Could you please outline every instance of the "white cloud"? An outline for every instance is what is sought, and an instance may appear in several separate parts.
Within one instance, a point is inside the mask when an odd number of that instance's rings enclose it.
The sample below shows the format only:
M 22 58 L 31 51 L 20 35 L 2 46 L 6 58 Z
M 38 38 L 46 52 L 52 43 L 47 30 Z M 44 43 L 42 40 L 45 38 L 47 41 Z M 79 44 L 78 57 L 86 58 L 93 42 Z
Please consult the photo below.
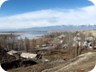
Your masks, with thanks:
M 96 0 L 88 0 L 91 1 L 96 7 Z
M 89 7 L 85 7 L 76 9 L 70 9 L 66 10 L 62 9 L 52 9 L 44 10 L 36 11 L 28 13 L 21 14 L 8 17 L 6 17 L 0 18 L 0 28 L 29 28 L 34 27 L 47 26 L 62 25 L 75 25 L 90 24 L 96 24 L 96 19 L 95 21 L 96 17 L 96 7 L 94 6 L 87 6 Z

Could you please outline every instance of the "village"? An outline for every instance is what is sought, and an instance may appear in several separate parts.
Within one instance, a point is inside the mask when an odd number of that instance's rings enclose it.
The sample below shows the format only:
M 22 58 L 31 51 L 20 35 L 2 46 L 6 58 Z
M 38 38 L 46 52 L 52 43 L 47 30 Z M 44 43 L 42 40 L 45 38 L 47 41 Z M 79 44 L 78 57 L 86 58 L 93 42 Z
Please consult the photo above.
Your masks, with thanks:
M 76 57 L 84 53 L 91 52 L 95 52 L 96 50 L 96 36 L 94 35 L 90 32 L 87 33 L 87 34 L 82 31 L 62 31 L 60 32 L 55 32 L 51 33 L 48 35 L 40 36 L 39 38 L 35 39 L 28 39 L 27 37 L 24 39 L 23 39 L 18 35 L 12 34 L 8 34 L 0 35 L 0 55 L 2 67 L 6 70 L 16 69 L 17 68 L 22 67 L 26 67 L 36 65 L 41 64 L 42 66 L 42 64 L 46 65 L 47 63 L 47 65 L 51 62 L 55 62 L 56 66 L 59 62 L 60 65 L 60 63 L 64 63 L 70 60 L 71 59 Z M 42 72 L 40 71 L 33 71 L 36 72 Z M 51 67 L 50 65 L 49 68 Z M 7 65 L 7 69 L 6 67 Z

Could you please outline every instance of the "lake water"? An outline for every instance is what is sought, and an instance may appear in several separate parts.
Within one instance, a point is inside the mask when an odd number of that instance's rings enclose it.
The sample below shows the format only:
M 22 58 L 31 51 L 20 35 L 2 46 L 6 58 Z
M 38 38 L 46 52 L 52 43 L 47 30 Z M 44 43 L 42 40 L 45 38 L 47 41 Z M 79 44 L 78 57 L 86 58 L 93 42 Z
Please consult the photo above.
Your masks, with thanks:
M 50 33 L 44 32 L 39 32 L 41 33 L 37 32 L 33 32 L 35 33 L 26 33 L 20 34 L 20 38 L 26 39 L 25 38 L 27 37 L 29 39 L 35 39 L 39 37 L 44 35 L 48 35 Z
M 28 39 L 32 39 L 39 38 L 39 37 L 44 35 L 48 35 L 50 33 L 44 32 L 23 32 L 25 33 L 21 32 L 23 33 L 13 33 L 11 34 L 20 35 L 18 38 L 19 40 L 20 38 L 25 39 L 27 36 Z M 3 35 L 10 34 L 12 33 L 0 33 L 0 35 Z

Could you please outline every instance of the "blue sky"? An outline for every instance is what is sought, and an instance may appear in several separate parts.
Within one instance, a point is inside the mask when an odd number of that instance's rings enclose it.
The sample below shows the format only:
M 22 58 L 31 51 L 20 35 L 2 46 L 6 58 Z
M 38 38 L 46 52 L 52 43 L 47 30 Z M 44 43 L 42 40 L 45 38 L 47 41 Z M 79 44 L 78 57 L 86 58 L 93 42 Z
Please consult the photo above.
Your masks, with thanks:
M 63 25 L 77 25 L 78 22 L 78 25 L 85 24 L 91 24 L 91 22 L 93 22 L 92 24 L 95 24 L 96 23 L 95 19 L 94 19 L 96 15 L 95 13 L 96 13 L 94 9 L 95 9 L 95 7 L 90 1 L 86 0 L 8 0 L 8 1 L 4 3 L 0 9 L 0 26 L 1 24 L 0 28 L 26 28 L 45 26 Z M 6 23 L 5 21 L 6 19 Z
M 9 0 L 3 4 L 1 9 L 0 10 L 0 14 L 1 16 L 5 16 L 17 14 L 23 13 L 30 12 L 38 10 L 47 9 L 54 9 L 58 8 L 62 9 L 60 8 L 65 9 L 74 9 L 83 7 L 92 5 L 92 3 L 87 0 Z

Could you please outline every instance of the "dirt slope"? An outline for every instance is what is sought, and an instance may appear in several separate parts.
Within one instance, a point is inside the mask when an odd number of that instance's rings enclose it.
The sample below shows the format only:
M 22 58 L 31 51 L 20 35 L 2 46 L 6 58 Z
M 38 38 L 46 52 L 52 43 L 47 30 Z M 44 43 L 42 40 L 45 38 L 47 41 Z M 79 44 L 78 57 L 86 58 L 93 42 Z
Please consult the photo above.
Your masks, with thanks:
M 89 52 L 84 54 L 83 54 L 69 61 L 68 62 L 61 65 L 57 66 L 53 68 L 47 69 L 41 72 L 88 72 L 89 71 L 95 66 L 96 62 L 96 52 Z
M 82 54 L 79 56 L 66 62 L 62 60 L 58 60 L 53 62 L 50 62 L 46 64 L 39 64 L 31 66 L 26 67 L 22 67 L 8 71 L 11 72 L 88 72 L 89 71 L 95 66 L 96 62 L 96 52 L 87 52 L 89 53 Z

